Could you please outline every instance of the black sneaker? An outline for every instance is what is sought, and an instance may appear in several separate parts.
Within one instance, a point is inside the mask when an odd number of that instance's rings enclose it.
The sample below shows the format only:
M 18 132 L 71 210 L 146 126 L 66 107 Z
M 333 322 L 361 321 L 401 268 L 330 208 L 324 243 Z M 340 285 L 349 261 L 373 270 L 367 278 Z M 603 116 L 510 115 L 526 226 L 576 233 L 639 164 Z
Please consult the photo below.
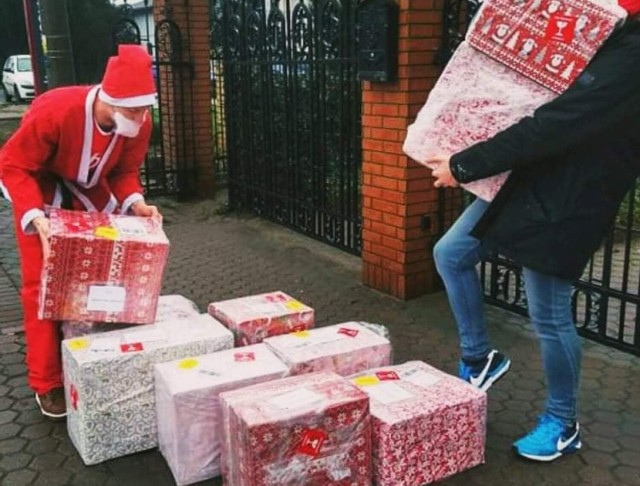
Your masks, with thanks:
M 459 366 L 459 377 L 482 391 L 486 391 L 503 376 L 510 370 L 511 360 L 501 353 L 494 349 L 489 353 L 484 362 L 476 366 L 470 366 L 460 359 Z

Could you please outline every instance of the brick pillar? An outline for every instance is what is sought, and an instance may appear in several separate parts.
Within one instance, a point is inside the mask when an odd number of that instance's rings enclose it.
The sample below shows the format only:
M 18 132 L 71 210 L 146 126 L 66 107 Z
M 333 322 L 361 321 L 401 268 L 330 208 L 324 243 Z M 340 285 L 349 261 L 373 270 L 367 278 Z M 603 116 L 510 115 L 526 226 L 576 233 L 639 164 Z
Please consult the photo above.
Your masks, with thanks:
M 155 0 L 154 5 L 154 17 L 156 22 L 166 18 L 172 20 L 179 27 L 182 38 L 183 60 L 192 62 L 193 76 L 183 75 L 182 93 L 175 92 L 180 88 L 179 83 L 169 83 L 162 86 L 163 111 L 173 118 L 165 125 L 170 133 L 163 133 L 165 139 L 177 138 L 178 147 L 177 156 L 189 159 L 175 162 L 185 162 L 197 168 L 197 192 L 199 197 L 213 197 L 214 190 L 213 142 L 211 108 L 211 92 L 209 48 L 209 0 Z M 163 71 L 171 79 L 171 67 L 161 67 L 161 77 Z M 162 41 L 156 37 L 156 43 Z
M 393 83 L 363 83 L 363 267 L 363 280 L 366 285 L 402 299 L 408 299 L 438 289 L 439 283 L 432 256 L 432 245 L 437 229 L 438 193 L 428 170 L 403 154 L 402 147 L 408 125 L 413 122 L 418 111 L 422 106 L 440 71 L 434 64 L 435 55 L 440 43 L 442 16 L 442 0 L 400 0 L 399 57 L 398 81 Z

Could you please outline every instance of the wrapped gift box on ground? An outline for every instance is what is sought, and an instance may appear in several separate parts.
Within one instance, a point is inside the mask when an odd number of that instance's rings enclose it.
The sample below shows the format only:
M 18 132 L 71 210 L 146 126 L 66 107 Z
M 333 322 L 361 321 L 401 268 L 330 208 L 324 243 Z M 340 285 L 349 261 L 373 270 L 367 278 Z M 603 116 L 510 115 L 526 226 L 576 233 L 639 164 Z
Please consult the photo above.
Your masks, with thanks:
M 288 368 L 264 343 L 223 351 L 207 355 L 159 364 L 155 366 L 156 405 L 158 424 L 158 437 L 159 447 L 173 474 L 177 484 L 184 485 L 212 478 L 221 474 L 220 462 L 222 425 L 218 395 L 223 392 L 288 376 Z
M 140 323 L 154 323 L 163 274 L 169 251 L 169 242 L 159 221 L 151 218 L 60 210 L 51 211 L 51 253 L 44 265 L 40 295 L 39 316 L 48 319 L 64 321 L 86 321 Z
M 419 361 L 413 361 L 400 365 L 373 369 L 350 379 L 369 395 L 372 421 L 374 482 L 380 486 L 418 486 L 440 480 L 475 466 L 484 462 L 486 426 L 486 393 L 456 378 Z
M 333 373 L 313 373 L 282 379 L 220 394 L 223 417 L 224 439 L 222 454 L 224 484 L 231 486 L 367 486 L 371 485 L 371 435 L 368 396 L 348 381 Z
M 199 315 L 200 313 L 196 304 L 192 301 L 180 295 L 166 295 L 159 297 L 155 323 L 165 322 L 170 323 L 173 321 L 181 320 Z M 64 321 L 61 326 L 64 339 L 69 339 L 86 335 L 124 329 L 135 325 L 132 324 L 120 323 L 106 323 L 82 321 Z
M 155 364 L 231 348 L 233 344 L 233 336 L 227 329 L 209 315 L 204 314 L 178 321 L 147 325 L 62 341 L 62 354 L 68 415 L 67 424 L 69 435 L 86 465 L 90 465 L 114 458 L 152 448 L 157 446 L 157 435 L 153 368 Z
M 209 313 L 219 320 L 233 332 L 237 347 L 261 342 L 268 337 L 311 328 L 314 324 L 314 310 L 282 292 L 272 292 L 213 303 L 209 304 Z
M 266 339 L 265 343 L 289 366 L 292 375 L 321 371 L 332 371 L 345 377 L 372 368 L 392 364 L 392 348 L 389 340 L 369 328 L 366 323 L 361 324 L 357 322 L 346 322 L 341 324 L 287 334 Z
M 525 117 L 532 115 L 535 109 L 557 96 L 577 77 L 620 20 L 625 16 L 625 11 L 613 2 L 602 0 L 566 0 L 562 2 L 533 0 L 485 0 L 467 34 L 467 40 L 462 42 L 446 66 L 413 124 L 409 126 L 403 148 L 404 152 L 418 162 L 425 164 L 428 159 L 440 154 L 454 154 L 478 142 L 486 140 Z M 503 173 L 495 176 L 463 185 L 465 189 L 484 200 L 492 201 L 509 174 Z M 558 22 L 565 22 L 567 18 L 571 21 L 559 30 L 570 35 L 557 39 Z

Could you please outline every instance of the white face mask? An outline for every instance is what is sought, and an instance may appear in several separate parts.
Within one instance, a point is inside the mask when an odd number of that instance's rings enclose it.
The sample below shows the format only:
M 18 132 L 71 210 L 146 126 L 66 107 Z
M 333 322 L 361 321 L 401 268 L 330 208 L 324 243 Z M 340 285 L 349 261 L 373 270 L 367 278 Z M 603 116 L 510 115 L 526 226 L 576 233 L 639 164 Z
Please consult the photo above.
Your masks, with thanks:
M 118 135 L 130 138 L 136 137 L 140 131 L 141 125 L 131 120 L 118 111 L 114 111 L 113 120 L 115 123 L 114 133 Z

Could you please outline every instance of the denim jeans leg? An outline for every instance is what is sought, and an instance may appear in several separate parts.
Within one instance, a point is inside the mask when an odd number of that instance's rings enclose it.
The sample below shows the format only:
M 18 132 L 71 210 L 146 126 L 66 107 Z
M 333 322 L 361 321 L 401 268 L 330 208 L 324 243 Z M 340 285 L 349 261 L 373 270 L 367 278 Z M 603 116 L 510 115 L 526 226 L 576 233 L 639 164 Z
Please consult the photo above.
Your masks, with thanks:
M 463 213 L 434 247 L 434 258 L 437 269 L 444 283 L 449 301 L 458 329 L 462 357 L 471 360 L 484 359 L 491 350 L 484 314 L 484 297 L 479 275 L 476 267 L 481 259 L 480 241 L 469 234 L 472 229 L 488 207 L 488 203 L 480 199 L 476 199 Z
M 534 328 L 539 339 L 542 358 L 548 389 L 546 412 L 564 421 L 569 425 L 577 420 L 577 403 L 582 357 L 581 345 L 573 319 L 571 305 L 572 285 L 571 281 L 539 273 L 530 269 L 523 268 L 530 317 Z

